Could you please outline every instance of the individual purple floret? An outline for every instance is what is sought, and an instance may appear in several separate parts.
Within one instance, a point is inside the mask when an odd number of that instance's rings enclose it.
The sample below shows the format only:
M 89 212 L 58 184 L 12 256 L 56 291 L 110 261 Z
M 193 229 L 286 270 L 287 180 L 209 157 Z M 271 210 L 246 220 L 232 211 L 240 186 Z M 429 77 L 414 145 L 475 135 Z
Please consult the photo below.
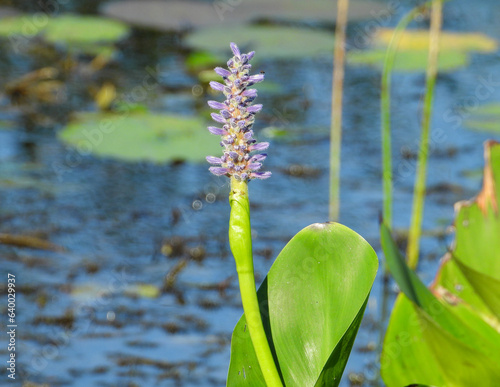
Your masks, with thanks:
M 222 125 L 222 128 L 211 126 L 207 128 L 211 133 L 222 137 L 221 146 L 225 149 L 221 158 L 208 156 L 207 161 L 214 165 L 208 169 L 214 174 L 220 176 L 224 175 L 229 177 L 234 176 L 237 181 L 248 181 L 252 179 L 266 179 L 271 176 L 271 172 L 260 172 L 261 162 L 266 158 L 267 154 L 250 154 L 254 151 L 261 151 L 268 148 L 269 143 L 265 142 L 259 143 L 253 138 L 252 128 L 255 114 L 263 108 L 261 104 L 251 105 L 257 95 L 257 91 L 249 87 L 264 80 L 264 74 L 249 76 L 251 66 L 248 62 L 255 55 L 253 51 L 247 54 L 242 54 L 234 42 L 230 46 L 234 56 L 227 62 L 229 71 L 220 67 L 215 68 L 215 72 L 223 78 L 225 85 L 218 82 L 209 82 L 212 89 L 223 92 L 226 98 L 225 102 L 208 101 L 208 105 L 212 108 L 220 110 L 219 114 L 211 113 L 213 120 Z

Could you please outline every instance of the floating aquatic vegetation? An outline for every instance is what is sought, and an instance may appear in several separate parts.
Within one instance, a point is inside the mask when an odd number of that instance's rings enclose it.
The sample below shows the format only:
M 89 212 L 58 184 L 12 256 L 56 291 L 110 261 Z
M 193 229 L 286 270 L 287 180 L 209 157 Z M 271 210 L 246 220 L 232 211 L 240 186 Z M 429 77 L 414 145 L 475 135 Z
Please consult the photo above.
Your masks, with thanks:
M 481 33 L 470 33 L 448 32 L 444 31 L 440 34 L 439 51 L 453 50 L 469 52 L 475 51 L 477 52 L 490 53 L 498 50 L 498 43 L 493 39 Z M 429 30 L 406 30 L 402 35 L 397 47 L 402 50 L 429 50 Z M 394 30 L 383 28 L 377 31 L 374 37 L 374 41 L 376 45 L 384 46 L 388 46 L 393 38 Z
M 395 58 L 394 71 L 419 72 L 424 72 L 427 65 L 428 59 L 428 50 L 409 50 L 405 51 L 398 51 Z M 366 51 L 356 51 L 348 52 L 347 57 L 348 63 L 352 65 L 367 65 L 382 68 L 386 57 L 386 49 L 374 49 Z M 467 53 L 460 51 L 445 52 L 440 55 L 438 63 L 440 71 L 452 71 L 459 68 L 468 66 L 469 57 Z
M 211 52 L 203 51 L 195 51 L 190 53 L 187 58 L 185 63 L 188 69 L 189 70 L 195 72 L 201 71 L 208 68 L 212 68 L 222 62 L 223 62 L 225 57 L 222 55 L 218 55 Z
M 71 296 L 78 299 L 93 299 L 104 296 L 108 296 L 116 292 L 115 289 L 106 285 L 94 283 L 84 283 L 72 287 L 71 292 Z M 157 298 L 160 294 L 160 290 L 156 285 L 141 283 L 130 283 L 132 284 L 127 284 L 119 289 L 119 293 L 129 297 L 140 298 Z
M 213 137 L 207 132 L 202 132 L 198 129 L 205 124 L 202 119 L 175 115 L 131 112 L 127 114 L 109 113 L 81 113 L 59 133 L 59 138 L 65 143 L 86 154 L 92 154 L 102 157 L 107 157 L 130 161 L 170 162 L 180 160 L 195 162 L 204 161 L 207 152 L 216 152 L 220 149 L 218 145 L 212 141 Z
M 314 57 L 329 56 L 333 53 L 334 38 L 332 33 L 325 31 L 278 26 L 264 26 L 257 25 L 253 26 L 234 26 L 231 30 L 231 37 L 235 40 L 239 41 L 241 47 L 245 47 L 250 46 L 260 53 L 259 58 L 255 58 L 254 62 L 258 64 L 258 60 L 269 59 L 300 59 L 306 57 Z M 195 49 L 221 54 L 225 53 L 227 49 L 225 42 L 227 35 L 227 27 L 221 26 L 216 26 L 198 30 L 190 34 L 186 38 L 186 44 Z
M 113 50 L 113 43 L 125 37 L 130 32 L 129 27 L 119 21 L 97 16 L 86 16 L 67 14 L 54 17 L 50 17 L 46 15 L 40 20 L 40 15 L 34 15 L 27 14 L 19 16 L 4 18 L 0 24 L 0 37 L 8 38 L 16 49 L 22 48 L 26 41 L 35 36 L 40 37 L 47 42 L 55 44 L 65 44 L 70 51 L 77 51 L 89 54 L 110 54 Z
M 299 0 L 249 0 L 233 2 L 216 1 L 209 3 L 198 1 L 165 1 L 149 0 L 144 1 L 132 0 L 107 3 L 102 9 L 103 14 L 134 25 L 164 31 L 180 31 L 224 24 L 224 26 L 247 23 L 257 20 L 319 23 L 334 24 L 336 19 L 336 9 L 335 2 L 320 0 L 311 0 L 306 2 Z M 358 0 L 351 5 L 349 15 L 350 21 L 371 19 L 375 14 L 379 15 L 391 12 L 382 4 L 375 1 Z
M 496 102 L 494 103 L 486 104 L 478 107 L 472 111 L 472 113 L 466 121 L 464 125 L 468 128 L 473 130 L 484 131 L 489 132 L 500 133 L 500 103 Z
M 439 71 L 450 71 L 467 66 L 471 53 L 493 53 L 499 48 L 495 40 L 483 34 L 474 33 L 442 32 L 440 40 Z M 402 33 L 401 40 L 397 47 L 397 53 L 395 58 L 394 69 L 400 71 L 425 71 L 428 60 L 429 32 L 425 30 L 410 30 Z M 349 63 L 355 65 L 370 65 L 382 68 L 386 57 L 386 51 L 395 32 L 391 29 L 380 29 L 373 37 L 371 48 L 367 50 L 349 51 L 347 57 Z

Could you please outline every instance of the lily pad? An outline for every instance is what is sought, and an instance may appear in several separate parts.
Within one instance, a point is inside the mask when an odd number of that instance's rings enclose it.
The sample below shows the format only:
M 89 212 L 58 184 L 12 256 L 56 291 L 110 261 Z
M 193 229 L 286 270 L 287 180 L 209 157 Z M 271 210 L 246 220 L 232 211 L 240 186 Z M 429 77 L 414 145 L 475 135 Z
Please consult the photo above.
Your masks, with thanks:
M 174 115 L 133 112 L 128 114 L 108 113 L 82 113 L 59 133 L 59 138 L 65 143 L 74 147 L 83 155 L 91 153 L 98 156 L 114 158 L 132 162 L 137 161 L 168 162 L 179 160 L 195 162 L 203 162 L 207 155 L 220 153 L 219 140 L 205 129 L 206 124 L 202 119 Z
M 258 52 L 252 61 L 255 63 L 264 59 L 298 59 L 306 57 L 315 57 L 333 54 L 334 36 L 329 32 L 281 26 L 237 26 L 231 29 L 230 36 L 231 40 L 237 43 L 242 51 L 251 50 Z M 187 36 L 186 44 L 192 48 L 219 53 L 227 53 L 228 32 L 227 27 L 217 26 L 196 31 Z
M 188 55 L 186 61 L 186 65 L 189 70 L 193 72 L 198 72 L 202 70 L 210 68 L 211 70 L 222 63 L 228 59 L 221 55 L 216 55 L 210 52 L 202 51 L 195 51 Z
M 500 133 L 500 103 L 496 102 L 492 103 L 486 104 L 477 108 L 468 120 L 465 121 L 465 125 L 466 127 L 474 130 Z
M 498 48 L 497 41 L 483 34 L 477 33 L 465 33 L 443 32 L 440 39 L 439 71 L 450 71 L 467 66 L 469 58 L 471 52 L 488 53 L 495 52 Z M 401 71 L 424 71 L 427 66 L 427 62 L 429 42 L 429 32 L 425 30 L 404 31 L 397 47 L 398 51 L 395 58 L 394 69 Z M 386 57 L 386 51 L 389 46 L 395 31 L 391 29 L 381 29 L 374 35 L 371 49 L 364 51 L 353 51 L 347 53 L 348 62 L 355 65 L 371 65 L 382 68 Z
M 495 52 L 498 48 L 497 42 L 493 39 L 481 33 L 467 33 L 449 32 L 443 31 L 440 37 L 440 50 L 443 51 L 453 50 L 470 52 L 474 51 L 486 53 Z M 403 32 L 399 43 L 398 48 L 402 50 L 428 50 L 429 46 L 429 30 L 408 30 Z M 378 30 L 374 38 L 375 45 L 382 47 L 388 47 L 394 34 L 394 29 L 383 29 Z
M 165 31 L 182 30 L 227 24 L 240 24 L 263 19 L 270 21 L 317 22 L 334 24 L 336 19 L 336 1 L 313 0 L 305 2 L 300 0 L 276 0 L 272 1 L 262 0 L 228 1 L 217 0 L 212 2 L 188 1 L 168 1 L 148 0 L 144 1 L 132 0 L 128 1 L 112 2 L 105 5 L 102 9 L 103 14 L 137 26 Z M 382 3 L 363 0 L 352 2 L 349 8 L 349 21 L 371 19 L 374 15 L 389 11 Z
M 211 4 L 199 2 L 179 1 L 141 1 L 133 0 L 131 1 L 110 2 L 102 7 L 102 13 L 107 16 L 117 19 L 135 26 L 149 28 L 164 31 L 173 31 L 184 30 L 196 27 L 201 27 L 220 23 L 220 19 Z
M 246 0 L 240 3 L 242 5 L 235 8 L 232 14 L 251 14 L 254 19 L 265 19 L 271 21 L 316 22 L 325 23 L 329 25 L 335 25 L 337 18 L 337 1 L 313 0 L 306 1 L 300 0 L 276 0 L 272 1 L 264 0 Z M 389 8 L 384 4 L 376 1 L 357 0 L 349 2 L 348 17 L 349 22 L 373 19 L 374 15 L 379 15 L 390 12 Z
M 129 32 L 129 28 L 124 24 L 120 22 L 101 17 L 91 16 L 71 15 L 67 14 L 51 19 L 47 24 L 47 26 L 43 33 L 45 39 L 53 43 L 60 42 L 68 44 L 112 43 L 125 37 Z
M 96 16 L 86 16 L 68 14 L 55 17 L 42 17 L 35 15 L 23 15 L 2 19 L 2 23 L 0 23 L 0 37 L 12 39 L 16 36 L 23 38 L 28 38 L 36 36 L 41 36 L 46 41 L 50 43 L 65 44 L 72 50 L 78 50 L 85 53 L 96 54 L 109 51 L 113 43 L 125 37 L 129 32 L 129 27 L 122 23 L 114 20 Z
M 394 65 L 394 69 L 398 71 L 405 71 L 410 72 L 423 71 L 427 67 L 428 50 L 408 50 L 406 51 L 399 51 L 396 55 Z M 378 68 L 382 68 L 386 55 L 386 49 L 374 49 L 366 51 L 353 51 L 348 53 L 348 63 L 354 65 L 367 65 L 374 66 Z M 451 71 L 466 66 L 469 62 L 469 57 L 467 53 L 459 51 L 450 51 L 440 54 L 438 63 L 440 71 Z

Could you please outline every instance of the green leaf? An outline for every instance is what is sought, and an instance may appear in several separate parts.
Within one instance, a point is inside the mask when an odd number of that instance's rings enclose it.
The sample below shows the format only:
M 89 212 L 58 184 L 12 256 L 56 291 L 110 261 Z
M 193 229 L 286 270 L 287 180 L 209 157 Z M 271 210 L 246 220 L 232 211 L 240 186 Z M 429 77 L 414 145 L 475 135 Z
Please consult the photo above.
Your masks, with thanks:
M 109 2 L 105 3 L 101 10 L 105 15 L 142 27 L 157 29 L 163 31 L 198 29 L 203 27 L 217 25 L 232 26 L 236 24 L 246 24 L 253 21 L 263 19 L 269 22 L 292 22 L 297 23 L 312 22 L 333 25 L 337 17 L 335 3 L 322 0 L 309 0 L 305 2 L 301 0 L 273 0 L 217 1 L 213 2 L 187 1 L 128 0 Z M 349 7 L 349 21 L 373 19 L 374 15 L 386 15 L 389 9 L 383 4 L 377 1 L 355 0 Z M 229 37 L 223 40 L 228 41 Z
M 496 318 L 500 320 L 500 281 L 499 281 L 492 277 L 479 272 L 462 263 L 460 259 L 456 259 L 456 263 L 475 291 L 475 292 L 489 308 Z
M 478 315 L 484 320 L 489 322 L 491 325 L 495 325 L 494 321 L 497 320 L 490 308 L 486 305 L 473 286 L 467 279 L 458 265 L 457 260 L 451 258 L 451 254 L 444 258 L 432 288 L 437 297 L 444 299 L 449 303 L 453 303 L 459 300 L 473 308 Z M 495 324 L 500 328 L 500 323 L 498 322 Z
M 476 52 L 490 53 L 495 52 L 498 48 L 498 42 L 494 39 L 487 36 L 481 33 L 471 33 L 451 32 L 445 31 L 440 34 L 440 51 L 453 50 L 467 52 L 475 51 Z M 429 30 L 420 30 L 408 30 L 404 31 L 397 47 L 402 50 L 429 50 L 430 33 Z M 387 28 L 382 28 L 378 30 L 373 38 L 374 45 L 380 47 L 387 47 L 393 38 L 394 30 Z
M 114 113 L 81 113 L 59 133 L 59 137 L 63 142 L 76 148 L 76 151 L 83 155 L 93 154 L 98 156 L 115 158 L 127 161 L 140 161 L 167 162 L 181 160 L 196 162 L 203 162 L 208 154 L 218 155 L 220 151 L 219 141 L 216 136 L 211 135 L 206 129 L 205 122 L 201 119 L 175 115 L 144 113 L 124 110 L 122 114 Z
M 473 130 L 491 132 L 496 133 L 500 133 L 500 103 L 496 102 L 492 102 L 479 106 L 472 110 L 469 118 L 465 121 L 464 125 L 468 128 Z M 483 93 L 491 93 L 494 88 L 489 80 L 481 79 L 478 88 L 478 92 Z
M 500 281 L 500 261 L 498 253 L 500 248 L 500 144 L 491 141 L 486 144 L 485 156 L 486 162 L 484 173 L 483 189 L 475 201 L 461 202 L 456 205 L 458 211 L 455 222 L 456 232 L 456 247 L 453 254 L 459 261 L 480 273 Z
M 444 378 L 440 371 L 439 364 L 435 361 L 433 352 L 423 337 L 422 330 L 415 305 L 401 292 L 397 297 L 386 333 L 384 341 L 380 364 L 382 377 L 387 387 L 399 387 L 405 385 L 418 383 L 439 386 L 444 386 Z
M 428 62 L 428 50 L 401 50 L 396 53 L 394 64 L 394 71 L 414 72 L 424 71 Z M 367 65 L 382 68 L 386 55 L 386 50 L 377 48 L 365 51 L 359 50 L 348 52 L 347 57 L 348 63 L 352 65 Z M 453 50 L 447 50 L 440 53 L 438 64 L 440 72 L 452 71 L 465 66 L 469 63 L 469 55 L 465 52 Z
M 376 273 L 378 265 L 376 254 L 366 241 L 347 227 L 334 223 L 312 225 L 299 232 L 285 247 L 279 255 L 259 290 L 258 294 L 264 325 L 285 384 L 289 386 L 337 386 L 339 382 L 353 344 Z M 264 386 L 263 378 L 257 362 L 243 316 L 235 327 L 231 347 L 231 361 L 227 386 Z
M 472 329 L 471 325 L 481 324 L 479 318 L 465 322 L 461 321 L 449 308 L 449 306 L 443 303 L 433 295 L 431 291 L 424 285 L 415 273 L 409 268 L 391 236 L 388 228 L 383 223 L 381 226 L 381 237 L 382 245 L 387 264 L 391 273 L 398 284 L 402 292 L 420 309 L 436 321 L 441 326 L 456 337 L 471 345 L 479 345 Z M 472 319 L 474 317 L 468 316 Z
M 213 68 L 219 65 L 224 62 L 227 58 L 221 55 L 216 55 L 210 52 L 204 51 L 194 51 L 188 55 L 185 62 L 188 69 L 193 72 L 198 72 L 204 69 L 210 69 L 213 73 Z
M 74 51 L 79 51 L 88 54 L 112 55 L 114 49 L 112 45 L 115 42 L 125 37 L 129 32 L 129 27 L 122 23 L 114 20 L 97 16 L 86 16 L 69 14 L 65 14 L 54 17 L 49 17 L 44 14 L 38 14 L 32 15 L 27 14 L 23 15 L 2 19 L 0 26 L 0 37 L 9 38 L 17 36 L 25 38 L 30 38 L 36 36 L 40 36 L 48 42 L 66 45 L 69 50 Z
M 498 210 L 500 202 L 500 144 L 491 141 L 486 143 L 485 152 L 485 162 L 483 188 L 475 200 L 459 202 L 456 206 L 457 214 L 455 222 L 456 234 L 456 247 L 452 253 L 454 265 L 459 269 L 460 273 L 449 273 L 453 269 L 446 270 L 442 269 L 443 273 L 439 278 L 437 286 L 441 286 L 456 296 L 464 300 L 483 314 L 484 319 L 491 320 L 491 324 L 500 327 L 500 261 L 497 256 L 500 249 L 500 215 Z M 450 267 L 450 262 L 445 265 Z
M 399 296 L 392 313 L 385 339 L 381 362 L 382 375 L 388 387 L 413 383 L 424 383 L 439 386 L 459 386 L 479 384 L 483 386 L 496 386 L 500 377 L 500 325 L 499 321 L 500 301 L 500 289 L 498 255 L 498 241 L 500 217 L 498 212 L 500 177 L 500 144 L 490 141 L 485 146 L 486 165 L 484 175 L 483 189 L 475 200 L 457 203 L 456 238 L 454 249 L 445 258 L 430 291 L 407 266 L 390 235 L 389 229 L 383 224 L 381 228 L 381 239 L 388 266 L 404 295 Z
M 44 38 L 51 42 L 77 43 L 114 42 L 126 36 L 129 32 L 129 28 L 120 22 L 97 16 L 85 16 L 69 14 L 62 15 L 55 17 L 25 14 L 23 15 L 2 19 L 2 23 L 0 23 L 0 37 L 8 37 L 12 35 L 34 36 L 39 34 L 43 34 Z
M 50 19 L 46 27 L 43 32 L 43 36 L 47 41 L 55 43 L 64 43 L 69 45 L 73 45 L 99 43 L 110 43 L 115 42 L 125 37 L 129 32 L 129 28 L 121 22 L 97 16 L 87 16 L 67 14 Z
M 239 25 L 231 28 L 231 40 L 237 43 L 242 51 L 253 49 L 258 54 L 252 59 L 253 63 L 270 59 L 299 59 L 306 56 L 311 57 L 330 56 L 333 51 L 334 37 L 332 33 L 328 32 L 290 27 L 253 25 L 247 26 Z M 217 53 L 229 53 L 228 38 L 228 30 L 226 26 L 216 26 L 198 30 L 188 35 L 186 39 L 186 44 L 191 47 L 200 50 Z
M 385 338 L 381 362 L 381 371 L 385 384 L 389 387 L 397 387 L 404 385 L 417 383 L 438 386 L 467 386 L 479 381 L 481 386 L 495 386 L 499 376 L 498 369 L 494 359 L 490 359 L 482 352 L 464 344 L 438 325 L 434 320 L 408 300 L 404 294 L 400 294 L 397 299 Z
M 452 71 L 465 66 L 469 63 L 469 57 L 472 52 L 489 53 L 495 52 L 498 48 L 497 41 L 483 34 L 475 33 L 442 32 L 440 38 L 440 51 L 438 65 L 440 71 Z M 429 30 L 408 30 L 403 32 L 401 39 L 397 44 L 398 51 L 395 58 L 394 70 L 410 72 L 423 71 L 427 68 L 429 44 Z M 387 50 L 395 33 L 394 29 L 380 28 L 372 39 L 372 46 L 367 50 L 360 50 L 348 52 L 347 57 L 348 62 L 355 65 L 369 65 L 383 68 Z
M 387 387 L 416 383 L 422 383 L 440 386 L 452 386 L 469 385 L 475 380 L 480 380 L 484 383 L 492 383 L 500 377 L 499 357 L 500 351 L 500 335 L 471 309 L 459 302 L 448 305 L 443 303 L 432 294 L 405 263 L 386 227 L 382 225 L 381 232 L 383 246 L 388 266 L 404 294 L 399 296 L 392 313 L 385 339 L 381 361 L 381 373 Z

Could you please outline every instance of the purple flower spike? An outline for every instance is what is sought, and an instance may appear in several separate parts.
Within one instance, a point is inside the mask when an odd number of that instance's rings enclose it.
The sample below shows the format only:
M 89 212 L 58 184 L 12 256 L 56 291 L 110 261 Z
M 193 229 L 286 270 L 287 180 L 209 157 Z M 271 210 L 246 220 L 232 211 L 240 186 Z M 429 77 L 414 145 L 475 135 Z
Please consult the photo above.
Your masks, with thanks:
M 225 78 L 229 77 L 231 74 L 231 72 L 225 69 L 220 67 L 216 67 L 214 70 L 217 74 Z
M 249 161 L 250 163 L 255 162 L 260 162 L 264 160 L 267 156 L 266 154 L 258 154 L 253 156 L 252 156 Z
M 226 123 L 226 120 L 222 115 L 214 113 L 211 113 L 211 116 L 214 121 L 221 123 Z
M 265 150 L 269 147 L 269 143 L 267 142 L 261 142 L 263 143 L 258 143 L 251 146 L 250 149 L 252 151 L 258 150 L 257 151 Z
M 223 91 L 224 89 L 224 85 L 218 82 L 212 81 L 209 84 L 211 88 L 217 91 Z
M 218 110 L 225 109 L 228 107 L 224 104 L 216 101 L 208 101 L 207 103 L 210 107 L 214 109 L 220 109 Z
M 215 127 L 211 126 L 207 128 L 212 134 L 217 135 L 223 136 L 228 134 L 225 130 Z
M 248 89 L 241 93 L 243 96 L 250 97 L 257 97 L 257 90 L 255 89 Z
M 260 111 L 262 109 L 263 105 L 261 104 L 258 104 L 251 106 L 247 108 L 247 112 L 250 113 L 256 113 Z
M 256 171 L 261 168 L 262 164 L 260 163 L 250 163 L 247 165 L 247 169 L 250 170 Z
M 268 142 L 258 143 L 253 137 L 254 133 L 252 129 L 255 118 L 255 114 L 262 110 L 262 104 L 251 105 L 257 96 L 257 91 L 249 87 L 264 80 L 264 74 L 250 75 L 251 66 L 248 62 L 252 59 L 255 53 L 242 54 L 236 44 L 231 42 L 230 46 L 234 56 L 227 62 L 228 70 L 219 67 L 215 67 L 215 72 L 224 78 L 224 84 L 217 82 L 210 82 L 210 86 L 217 91 L 223 92 L 226 99 L 223 103 L 216 101 L 207 101 L 210 107 L 220 111 L 216 113 L 211 113 L 212 118 L 217 122 L 224 124 L 222 128 L 211 126 L 207 128 L 211 133 L 222 137 L 220 144 L 223 148 L 223 154 L 220 158 L 212 156 L 206 158 L 209 163 L 215 165 L 209 168 L 212 173 L 218 176 L 226 175 L 240 181 L 246 182 L 252 179 L 266 179 L 271 176 L 271 172 L 257 172 L 262 166 L 261 162 L 266 158 L 267 154 L 254 154 L 250 152 L 266 150 L 269 146 Z
M 248 80 L 251 84 L 252 85 L 260 82 L 264 80 L 264 74 L 258 74 L 249 77 Z
M 270 178 L 272 174 L 270 173 L 272 172 L 254 172 L 250 174 L 250 178 L 265 179 Z
M 234 56 L 239 57 L 240 57 L 241 54 L 239 49 L 235 43 L 230 43 L 230 47 L 234 55 Z
M 218 165 L 222 164 L 222 162 L 221 158 L 219 158 L 212 156 L 207 156 L 206 159 L 209 163 L 213 164 Z
M 227 110 L 221 110 L 221 116 L 227 120 L 227 119 L 231 119 L 232 118 L 232 114 Z
M 228 174 L 230 170 L 228 169 L 230 168 L 218 167 L 211 167 L 210 166 L 209 171 L 215 175 L 220 176 L 222 176 Z

